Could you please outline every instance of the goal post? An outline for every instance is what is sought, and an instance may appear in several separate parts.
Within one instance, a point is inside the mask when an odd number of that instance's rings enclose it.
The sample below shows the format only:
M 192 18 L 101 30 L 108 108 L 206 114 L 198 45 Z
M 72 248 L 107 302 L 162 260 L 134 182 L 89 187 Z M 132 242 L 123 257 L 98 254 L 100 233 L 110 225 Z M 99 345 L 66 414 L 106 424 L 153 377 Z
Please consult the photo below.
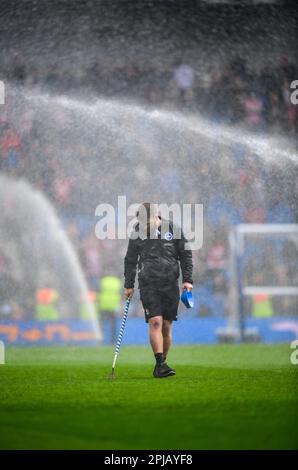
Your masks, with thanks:
M 229 315 L 228 326 L 216 331 L 220 341 L 256 341 L 261 339 L 256 327 L 246 328 L 246 318 L 253 315 L 267 317 L 274 315 L 272 304 L 281 304 L 280 299 L 291 298 L 288 303 L 291 310 L 291 315 L 297 314 L 298 283 L 295 274 L 298 250 L 298 224 L 241 224 L 236 226 L 230 231 L 229 238 L 230 257 L 229 262 Z M 250 305 L 249 314 L 247 312 L 247 305 Z

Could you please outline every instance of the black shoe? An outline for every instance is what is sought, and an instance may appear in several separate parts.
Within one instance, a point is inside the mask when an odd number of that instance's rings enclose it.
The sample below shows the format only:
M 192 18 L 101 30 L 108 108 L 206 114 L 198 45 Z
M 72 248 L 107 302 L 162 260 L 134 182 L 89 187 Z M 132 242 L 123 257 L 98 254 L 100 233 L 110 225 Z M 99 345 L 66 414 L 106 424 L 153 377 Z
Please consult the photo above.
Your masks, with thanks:
M 155 378 L 161 378 L 168 377 L 174 375 L 175 375 L 175 370 L 174 370 L 168 366 L 166 362 L 163 362 L 160 366 L 156 365 L 154 369 L 153 374 Z

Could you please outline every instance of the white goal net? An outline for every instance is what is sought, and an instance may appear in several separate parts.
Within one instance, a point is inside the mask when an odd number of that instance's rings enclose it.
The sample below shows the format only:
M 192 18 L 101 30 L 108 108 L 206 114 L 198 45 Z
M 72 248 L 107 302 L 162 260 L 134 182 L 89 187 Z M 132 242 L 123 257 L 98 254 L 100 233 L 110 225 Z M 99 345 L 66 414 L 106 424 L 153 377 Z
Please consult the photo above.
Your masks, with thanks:
M 273 318 L 277 317 L 298 319 L 298 224 L 241 224 L 233 228 L 230 234 L 229 299 L 229 326 L 218 333 L 222 335 L 226 334 L 243 340 L 249 336 L 259 340 L 257 328 L 247 326 L 250 319 Z

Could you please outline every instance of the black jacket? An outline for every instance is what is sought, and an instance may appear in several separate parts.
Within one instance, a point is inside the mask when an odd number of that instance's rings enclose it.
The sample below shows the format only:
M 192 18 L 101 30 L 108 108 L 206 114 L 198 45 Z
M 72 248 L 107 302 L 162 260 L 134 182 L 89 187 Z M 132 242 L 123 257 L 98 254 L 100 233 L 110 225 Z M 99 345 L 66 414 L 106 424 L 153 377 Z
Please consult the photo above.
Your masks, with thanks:
M 179 261 L 181 267 L 183 282 L 187 282 L 192 283 L 192 273 L 193 267 L 191 250 L 185 250 L 185 244 L 186 240 L 181 229 L 181 234 L 180 239 L 173 239 L 173 232 L 174 228 L 172 222 L 167 222 L 169 225 L 169 231 L 165 233 L 163 237 L 161 235 L 161 225 L 154 239 L 147 238 L 143 239 L 139 237 L 135 239 L 130 238 L 124 264 L 125 288 L 130 288 L 134 287 L 136 271 L 138 266 L 138 272 L 139 288 L 149 283 L 162 284 L 169 284 L 177 281 L 179 274 Z M 134 230 L 138 233 L 138 223 Z M 163 219 L 161 219 L 161 224 L 163 223 Z

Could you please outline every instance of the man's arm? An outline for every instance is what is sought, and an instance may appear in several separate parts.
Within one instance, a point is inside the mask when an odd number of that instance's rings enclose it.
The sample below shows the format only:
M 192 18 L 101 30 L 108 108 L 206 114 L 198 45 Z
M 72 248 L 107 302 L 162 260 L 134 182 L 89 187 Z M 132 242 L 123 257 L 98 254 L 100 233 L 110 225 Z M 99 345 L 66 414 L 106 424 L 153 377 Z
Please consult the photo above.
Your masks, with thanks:
M 193 277 L 192 279 L 193 274 L 192 251 L 185 248 L 185 243 L 186 245 L 187 241 L 181 229 L 181 239 L 178 240 L 178 247 L 179 257 L 182 274 L 183 287 L 186 287 L 188 290 L 192 288 L 193 282 Z
M 138 252 L 136 240 L 129 239 L 129 242 L 127 252 L 124 261 L 124 273 L 125 281 L 124 285 L 125 289 L 133 289 L 134 287 L 138 257 Z

